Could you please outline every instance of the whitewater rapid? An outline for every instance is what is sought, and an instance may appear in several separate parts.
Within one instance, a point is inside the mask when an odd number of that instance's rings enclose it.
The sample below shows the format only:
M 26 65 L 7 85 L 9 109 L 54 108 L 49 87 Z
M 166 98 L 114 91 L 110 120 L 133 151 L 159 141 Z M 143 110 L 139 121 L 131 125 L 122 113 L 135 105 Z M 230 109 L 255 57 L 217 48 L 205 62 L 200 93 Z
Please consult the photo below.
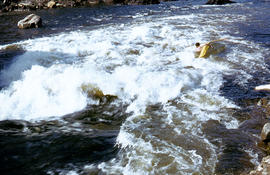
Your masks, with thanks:
M 156 18 L 136 16 L 136 20 L 119 25 L 108 24 L 92 30 L 79 30 L 13 43 L 25 49 L 25 53 L 16 57 L 5 69 L 1 70 L 0 75 L 1 84 L 4 88 L 0 92 L 0 120 L 11 120 L 16 119 L 30 121 L 47 120 L 56 119 L 61 120 L 61 116 L 82 110 L 88 105 L 99 104 L 97 100 L 89 98 L 82 88 L 83 84 L 90 84 L 96 86 L 105 94 L 115 95 L 122 102 L 128 105 L 127 112 L 132 112 L 132 116 L 128 118 L 121 127 L 116 144 L 121 150 L 117 157 L 113 160 L 96 165 L 86 165 L 85 170 L 95 166 L 108 174 L 173 174 L 179 172 L 186 174 L 194 173 L 213 174 L 215 165 L 217 160 L 216 149 L 203 135 L 201 128 L 202 122 L 212 119 L 219 121 L 228 128 L 236 128 L 239 124 L 237 120 L 231 116 L 227 109 L 235 109 L 239 107 L 231 101 L 222 96 L 219 91 L 223 84 L 223 76 L 239 74 L 234 81 L 244 85 L 250 78 L 255 66 L 262 70 L 267 70 L 263 58 L 265 50 L 257 44 L 237 36 L 229 35 L 227 31 L 233 22 L 249 20 L 247 16 L 238 14 L 231 15 L 201 14 L 185 14 L 187 15 L 163 16 Z M 195 41 L 204 42 L 221 38 L 227 38 L 221 44 L 226 46 L 226 50 L 222 53 L 206 59 L 195 58 L 193 53 Z M 155 105 L 159 105 L 158 109 L 148 110 Z M 1 50 L 10 45 L 0 46 Z M 201 7 L 195 5 L 194 9 Z M 211 20 L 206 21 L 206 17 Z

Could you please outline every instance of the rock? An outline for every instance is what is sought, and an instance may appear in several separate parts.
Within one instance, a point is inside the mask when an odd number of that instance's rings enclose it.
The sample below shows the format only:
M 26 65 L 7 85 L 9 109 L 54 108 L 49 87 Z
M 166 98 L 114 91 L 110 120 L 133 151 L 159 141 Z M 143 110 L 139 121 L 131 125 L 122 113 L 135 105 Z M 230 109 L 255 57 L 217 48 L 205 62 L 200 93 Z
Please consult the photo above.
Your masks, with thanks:
M 205 4 L 215 5 L 213 4 L 217 5 L 221 5 L 231 3 L 235 3 L 235 2 L 228 0 L 207 0 L 209 1 Z
M 10 5 L 11 4 L 11 0 L 3 0 L 2 4 L 5 5 Z
M 18 120 L 3 120 L 5 121 L 0 121 L 0 129 L 5 130 L 12 130 L 10 131 L 19 130 L 23 130 L 26 124 L 26 122 Z
M 86 4 L 90 6 L 96 5 L 100 3 L 101 2 L 103 1 L 95 0 L 87 0 L 87 3 Z
M 261 134 L 261 140 L 264 142 L 269 142 L 270 140 L 270 123 L 266 123 L 263 127 Z
M 34 14 L 31 14 L 29 15 L 22 20 L 21 19 L 18 23 L 18 27 L 21 29 L 33 28 L 34 27 L 38 28 L 42 26 L 42 22 L 41 17 Z
M 260 164 L 257 168 L 257 169 L 250 172 L 249 175 L 265 175 L 269 174 L 270 170 L 270 156 L 266 156 L 268 157 L 264 157 L 262 160 Z
M 154 4 L 159 4 L 160 2 L 160 0 L 125 0 L 124 3 L 124 4 L 131 5 L 139 5 Z
M 7 12 L 12 11 L 18 8 L 17 2 L 19 1 L 17 0 L 4 0 L 0 2 L 0 12 Z
M 26 9 L 35 10 L 37 6 L 35 3 L 36 2 L 27 1 L 23 1 L 19 3 L 18 2 L 18 7 L 22 9 Z
M 257 86 L 256 85 L 255 90 L 259 91 L 260 90 L 270 90 L 270 84 L 265 84 L 267 85 L 263 85 Z
M 64 7 L 64 4 L 60 3 L 58 3 L 57 2 L 56 7 L 60 8 Z
M 55 1 L 51 1 L 47 3 L 47 6 L 48 8 L 52 8 L 56 7 L 56 2 Z
M 82 92 L 87 94 L 87 97 L 91 98 L 95 100 L 98 100 L 100 102 L 110 102 L 117 98 L 118 97 L 113 95 L 107 94 L 105 95 L 98 87 L 94 85 L 89 83 L 90 84 L 82 84 L 81 86 Z
M 108 4 L 109 5 L 114 3 L 114 0 L 103 0 L 104 4 Z

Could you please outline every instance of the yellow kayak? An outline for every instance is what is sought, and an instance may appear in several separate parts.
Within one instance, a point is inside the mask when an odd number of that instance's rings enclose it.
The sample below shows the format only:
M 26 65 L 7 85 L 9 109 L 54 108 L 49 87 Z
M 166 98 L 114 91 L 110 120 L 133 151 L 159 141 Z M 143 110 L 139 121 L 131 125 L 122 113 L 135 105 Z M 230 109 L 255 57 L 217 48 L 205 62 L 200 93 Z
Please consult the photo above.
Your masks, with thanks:
M 208 44 L 204 46 L 203 47 L 200 53 L 199 58 L 203 58 L 206 57 L 207 52 L 210 46 Z

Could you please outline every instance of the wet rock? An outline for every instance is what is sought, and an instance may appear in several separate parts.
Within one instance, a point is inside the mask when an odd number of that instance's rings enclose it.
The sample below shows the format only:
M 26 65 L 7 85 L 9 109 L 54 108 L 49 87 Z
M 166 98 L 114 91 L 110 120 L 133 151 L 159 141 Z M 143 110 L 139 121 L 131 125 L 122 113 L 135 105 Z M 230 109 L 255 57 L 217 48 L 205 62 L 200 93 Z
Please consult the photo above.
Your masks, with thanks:
M 268 84 L 264 84 L 266 85 L 260 85 L 255 87 L 255 90 L 260 91 L 260 90 L 264 90 L 269 91 L 270 89 L 270 85 Z
M 19 130 L 23 130 L 26 124 L 25 122 L 18 120 L 3 120 L 5 121 L 0 121 L 0 129 L 5 130 L 13 131 L 16 130 L 16 131 Z
M 154 4 L 159 4 L 160 2 L 160 0 L 125 0 L 124 3 L 124 4 L 131 5 L 139 5 Z
M 22 1 L 18 3 L 18 8 L 23 9 L 35 10 L 37 6 L 36 2 L 34 1 Z
M 3 0 L 5 1 L 1 1 L 0 4 L 0 12 L 7 12 L 12 11 L 16 9 L 17 9 L 18 5 L 17 4 L 18 0 Z
M 239 174 L 243 172 L 248 172 L 253 169 L 254 169 L 254 165 L 250 162 L 251 158 L 249 154 L 245 150 L 253 150 L 257 153 L 259 158 L 264 156 L 262 150 L 257 147 L 257 142 L 260 140 L 252 133 L 254 133 L 253 129 L 249 129 L 249 125 L 238 129 L 227 129 L 225 125 L 216 120 L 210 120 L 203 124 L 203 131 L 204 133 L 211 143 L 222 149 L 219 150 L 218 155 L 218 161 L 215 168 L 215 174 Z M 252 123 L 252 128 L 254 127 Z
M 259 166 L 258 166 L 256 170 L 250 172 L 249 175 L 268 175 L 270 172 L 270 156 L 266 156 L 268 157 L 264 157 L 261 162 Z
M 268 101 L 270 101 L 269 97 L 264 97 L 266 98 L 262 98 L 258 101 L 257 105 L 263 108 L 264 109 L 264 113 L 265 113 L 267 118 L 269 118 L 270 114 L 270 102 Z
M 77 122 L 81 123 L 85 125 L 91 126 L 91 128 L 101 128 L 106 129 L 104 128 L 109 128 L 112 130 L 117 129 L 121 126 L 122 122 L 131 114 L 126 113 L 126 106 L 116 106 L 109 104 L 103 104 L 101 105 L 92 105 L 81 111 L 76 112 L 71 114 L 69 114 L 63 117 L 65 121 L 72 122 Z
M 91 99 L 98 100 L 100 102 L 106 103 L 107 102 L 111 102 L 111 101 L 116 99 L 118 97 L 113 95 L 107 94 L 105 95 L 98 87 L 94 85 L 89 83 L 90 84 L 82 84 L 81 87 L 83 93 L 86 93 L 88 98 L 93 98 Z
M 209 1 L 205 4 L 215 5 L 213 4 L 217 5 L 221 5 L 231 3 L 235 3 L 235 2 L 228 0 L 207 0 Z
M 48 8 L 52 8 L 56 7 L 56 2 L 55 1 L 52 1 L 48 2 L 47 6 Z
M 41 128 L 39 127 L 33 127 L 32 130 L 33 132 L 40 133 L 41 132 Z
M 33 28 L 35 28 L 33 27 L 38 28 L 42 26 L 42 21 L 41 17 L 34 14 L 31 14 L 29 15 L 22 20 L 21 19 L 18 23 L 18 27 L 21 29 Z
M 116 101 L 113 101 L 113 103 L 101 103 L 98 105 L 91 105 L 87 106 L 84 110 L 63 116 L 63 119 L 69 123 L 76 123 L 81 125 L 80 129 L 81 128 L 90 128 L 100 130 L 119 130 L 120 127 L 127 117 L 131 115 L 131 113 L 127 113 L 126 110 L 128 105 L 120 103 Z
M 250 106 L 252 107 L 245 108 L 241 110 L 240 110 L 233 115 L 236 118 L 241 122 L 239 126 L 239 128 L 240 130 L 248 133 L 257 135 L 259 136 L 264 125 L 264 124 L 268 122 L 267 118 L 267 114 L 265 113 L 265 109 L 258 106 Z M 243 117 L 245 118 L 242 118 Z
M 269 142 L 270 140 L 270 123 L 266 123 L 263 128 L 261 134 L 261 140 L 265 142 Z
M 270 123 L 266 123 L 263 128 L 261 132 L 261 139 L 258 143 L 258 146 L 264 151 L 268 154 L 270 154 Z

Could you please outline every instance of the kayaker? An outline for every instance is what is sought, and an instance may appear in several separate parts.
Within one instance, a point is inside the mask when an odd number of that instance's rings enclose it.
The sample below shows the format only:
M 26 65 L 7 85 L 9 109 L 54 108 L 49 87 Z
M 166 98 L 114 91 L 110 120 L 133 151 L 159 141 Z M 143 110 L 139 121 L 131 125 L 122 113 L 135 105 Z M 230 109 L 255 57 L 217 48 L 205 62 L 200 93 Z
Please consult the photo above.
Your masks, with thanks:
M 207 45 L 209 45 L 211 48 L 210 42 L 206 43 L 207 44 L 202 45 L 198 42 L 196 43 L 195 44 L 196 47 L 194 53 L 196 58 L 199 57 L 200 54 L 203 47 Z
M 226 40 L 226 38 L 224 38 L 222 39 L 214 40 L 206 43 L 206 44 L 201 45 L 199 42 L 195 43 L 196 48 L 194 52 L 195 57 L 198 58 L 198 57 L 203 58 L 208 57 L 210 53 L 207 53 L 208 48 L 212 48 L 213 50 L 213 46 L 210 44 L 214 42 Z M 200 53 L 203 51 L 201 50 L 205 50 L 203 52 L 205 53 Z M 206 46 L 208 47 L 205 47 Z
M 199 42 L 195 43 L 196 48 L 195 51 L 195 52 L 199 52 L 200 53 L 202 49 L 205 45 L 210 45 L 211 47 L 210 43 L 214 41 L 211 41 L 201 46 L 201 44 Z

